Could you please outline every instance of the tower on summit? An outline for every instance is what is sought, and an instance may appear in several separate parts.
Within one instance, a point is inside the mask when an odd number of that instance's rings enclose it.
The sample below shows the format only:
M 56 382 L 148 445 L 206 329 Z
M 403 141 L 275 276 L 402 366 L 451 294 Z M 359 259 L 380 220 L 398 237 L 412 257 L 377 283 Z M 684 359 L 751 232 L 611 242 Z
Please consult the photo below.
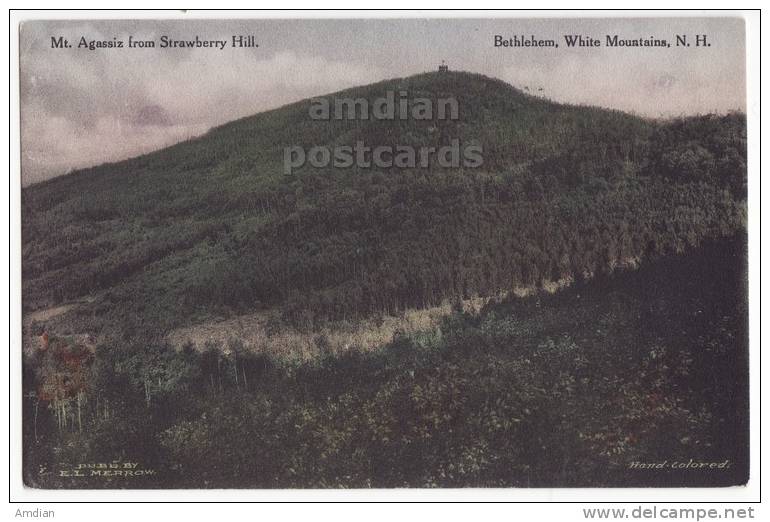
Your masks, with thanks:
M 442 62 L 439 66 L 438 70 L 440 71 L 438 72 L 444 73 L 448 72 L 448 66 L 446 65 L 444 60 L 442 60 Z

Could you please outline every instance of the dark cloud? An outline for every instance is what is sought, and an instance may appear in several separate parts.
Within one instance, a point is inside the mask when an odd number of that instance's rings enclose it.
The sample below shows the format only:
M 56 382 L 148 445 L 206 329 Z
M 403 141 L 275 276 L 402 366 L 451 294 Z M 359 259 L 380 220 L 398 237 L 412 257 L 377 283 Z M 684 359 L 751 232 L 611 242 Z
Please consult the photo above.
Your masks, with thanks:
M 138 109 L 130 121 L 133 125 L 142 127 L 145 126 L 154 126 L 167 127 L 172 125 L 171 119 L 163 107 L 154 104 L 150 105 L 146 105 Z

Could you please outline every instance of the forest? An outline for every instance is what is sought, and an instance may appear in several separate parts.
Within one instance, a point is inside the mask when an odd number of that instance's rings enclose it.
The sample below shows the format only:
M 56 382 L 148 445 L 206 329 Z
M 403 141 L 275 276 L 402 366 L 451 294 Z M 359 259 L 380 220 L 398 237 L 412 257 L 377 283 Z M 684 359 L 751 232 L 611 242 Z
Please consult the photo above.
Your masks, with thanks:
M 733 484 L 745 479 L 745 446 L 729 449 L 726 441 L 745 434 L 745 340 L 746 120 L 742 113 L 653 120 L 602 108 L 566 105 L 524 93 L 499 80 L 469 73 L 445 72 L 398 78 L 327 96 L 373 100 L 394 89 L 425 100 L 457 99 L 460 117 L 449 120 L 313 120 L 307 117 L 311 99 L 231 122 L 197 138 L 137 158 L 85 169 L 22 189 L 22 291 L 24 315 L 24 424 L 27 483 L 42 487 L 86 487 L 70 476 L 56 476 L 58 463 L 143 463 L 158 472 L 143 477 L 142 487 L 290 487 L 507 486 L 660 484 L 661 477 L 628 472 L 623 463 L 671 454 L 728 459 L 735 464 L 717 480 Z M 275 332 L 291 329 L 312 334 L 331 324 L 353 325 L 377 316 L 393 317 L 449 302 L 456 308 L 439 326 L 420 333 L 398 334 L 376 351 L 336 350 L 319 334 L 312 360 L 291 361 L 247 348 L 236 335 L 225 344 L 170 345 L 169 334 L 179 328 L 261 311 L 277 317 Z M 283 148 L 366 144 L 440 147 L 454 140 L 484 147 L 482 168 L 348 169 L 304 167 L 283 174 Z M 494 297 L 481 312 L 463 310 L 463 300 Z M 123 475 L 124 486 L 100 476 L 87 487 L 133 487 Z M 670 479 L 696 485 L 712 479 L 693 473 Z

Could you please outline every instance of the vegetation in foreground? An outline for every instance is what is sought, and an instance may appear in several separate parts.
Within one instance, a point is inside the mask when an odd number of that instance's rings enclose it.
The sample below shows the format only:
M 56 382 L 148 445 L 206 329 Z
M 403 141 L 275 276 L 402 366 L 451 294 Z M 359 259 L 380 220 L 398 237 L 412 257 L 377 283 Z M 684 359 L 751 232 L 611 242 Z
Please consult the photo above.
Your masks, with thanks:
M 744 237 L 709 243 L 687 254 L 662 258 L 635 271 L 578 284 L 554 295 L 540 295 L 491 305 L 475 316 L 457 310 L 437 330 L 397 337 L 379 352 L 333 354 L 308 363 L 285 365 L 258 355 L 239 353 L 236 339 L 227 347 L 211 347 L 205 352 L 142 344 L 110 344 L 85 354 L 63 349 L 58 357 L 38 354 L 25 360 L 24 438 L 26 483 L 38 487 L 376 487 L 733 485 L 748 480 L 747 310 Z M 689 461 L 728 463 L 721 469 L 640 469 L 632 464 Z M 154 473 L 140 476 L 90 473 L 102 464 L 129 462 Z M 53 374 L 71 378 L 69 392 L 57 396 L 28 393 L 45 389 Z M 85 477 L 61 477 L 61 471 L 83 466 Z M 50 339 L 48 353 L 55 352 L 56 339 Z

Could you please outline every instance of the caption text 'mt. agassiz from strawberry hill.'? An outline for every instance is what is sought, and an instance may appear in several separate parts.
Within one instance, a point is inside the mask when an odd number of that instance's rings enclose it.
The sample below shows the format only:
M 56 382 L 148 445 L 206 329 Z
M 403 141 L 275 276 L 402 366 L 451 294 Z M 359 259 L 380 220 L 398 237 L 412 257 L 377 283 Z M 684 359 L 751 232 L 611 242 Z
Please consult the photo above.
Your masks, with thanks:
M 103 49 L 151 49 L 208 48 L 222 50 L 229 46 L 233 48 L 259 48 L 255 35 L 234 35 L 228 39 L 206 39 L 197 35 L 191 38 L 175 38 L 164 35 L 156 39 L 138 38 L 133 36 L 123 39 L 116 37 L 106 40 L 87 39 L 84 35 L 77 38 L 74 43 L 63 36 L 50 36 L 52 49 L 71 49 L 71 48 L 92 50 Z

